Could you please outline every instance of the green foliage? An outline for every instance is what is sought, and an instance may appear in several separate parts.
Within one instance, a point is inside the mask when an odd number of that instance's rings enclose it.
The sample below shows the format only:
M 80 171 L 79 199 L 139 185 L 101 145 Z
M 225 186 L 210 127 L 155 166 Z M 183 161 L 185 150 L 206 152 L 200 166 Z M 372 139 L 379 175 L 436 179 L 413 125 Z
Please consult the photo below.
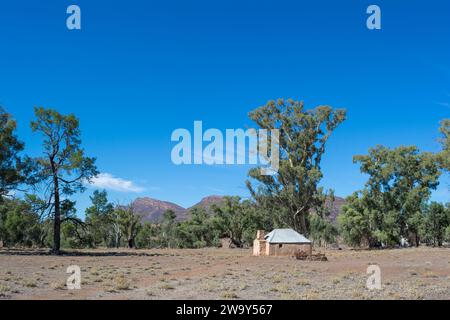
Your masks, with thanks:
M 0 202 L 0 239 L 8 246 L 13 246 L 17 245 L 26 246 L 38 246 L 40 243 L 41 227 L 38 215 L 32 211 L 31 206 L 25 202 L 20 200 L 13 200 L 5 199 Z
M 402 234 L 401 231 L 400 214 L 396 211 L 389 211 L 384 213 L 379 228 L 375 229 L 373 234 L 378 244 L 387 246 L 392 247 L 400 243 Z
M 69 248 L 78 248 L 91 247 L 90 243 L 91 243 L 90 235 L 86 225 L 77 217 L 75 208 L 76 202 L 66 199 L 61 202 L 61 241 L 62 247 Z
M 319 200 L 324 204 L 322 206 L 318 207 L 315 211 L 311 213 L 309 221 L 310 221 L 310 237 L 314 240 L 315 244 L 321 246 L 325 246 L 331 243 L 335 243 L 338 235 L 338 229 L 335 223 L 330 220 L 330 216 L 333 210 L 334 202 L 335 201 L 334 192 L 331 192 L 327 195 L 321 192 L 320 193 L 322 199 Z
M 204 208 L 195 208 L 190 211 L 190 219 L 180 222 L 176 221 L 176 216 L 174 212 L 170 210 L 166 211 L 163 217 L 161 224 L 155 224 L 145 223 L 138 233 L 136 238 L 136 242 L 139 248 L 145 247 L 148 248 L 158 247 L 179 248 L 191 248 L 214 247 L 218 246 L 221 238 L 230 238 L 235 245 L 240 247 L 252 245 L 257 229 L 269 229 L 271 225 L 268 216 L 257 210 L 254 204 L 249 201 L 243 201 L 238 197 L 225 197 L 224 201 L 219 205 L 212 205 L 212 213 L 207 213 Z
M 442 137 L 440 140 L 442 144 L 443 148 L 443 149 L 440 155 L 440 159 L 442 164 L 442 166 L 445 170 L 450 171 L 450 119 L 445 119 L 441 121 L 441 125 L 440 130 Z
M 0 106 L 0 198 L 6 195 L 20 183 L 24 181 L 24 177 L 22 175 L 23 164 L 19 154 L 24 148 L 23 143 L 19 141 L 15 133 L 16 127 L 16 123 L 8 113 Z
M 371 210 L 367 201 L 367 197 L 360 197 L 358 193 L 355 193 L 346 199 L 346 203 L 342 208 L 342 213 L 338 218 L 340 229 L 340 233 L 346 243 L 352 246 L 367 246 L 373 243 L 374 235 L 373 235 L 375 219 L 376 214 L 375 210 Z
M 163 220 L 161 226 L 161 231 L 160 242 L 163 247 L 173 248 L 178 246 L 178 239 L 176 238 L 177 230 L 176 215 L 174 211 L 169 209 L 165 212 L 163 216 Z
M 399 147 L 392 150 L 382 146 L 378 146 L 369 150 L 369 155 L 354 157 L 354 162 L 361 164 L 361 172 L 367 174 L 369 178 L 360 198 L 356 195 L 350 197 L 343 211 L 344 215 L 341 219 L 341 229 L 346 240 L 354 246 L 359 241 L 359 245 L 365 244 L 371 246 L 393 246 L 400 242 L 401 237 L 408 238 L 412 236 L 418 246 L 421 218 L 418 216 L 431 195 L 431 190 L 436 189 L 439 177 L 441 173 L 435 155 L 425 152 L 421 154 L 415 146 L 407 147 Z M 351 222 L 359 223 L 358 227 L 352 227 Z
M 421 211 L 417 211 L 410 215 L 406 220 L 406 224 L 407 224 L 409 229 L 414 231 L 410 236 L 410 237 L 412 241 L 411 243 L 415 244 L 417 246 L 420 244 L 421 240 L 421 236 L 425 234 L 425 227 L 426 229 L 425 223 L 425 219 L 423 211 L 423 209 L 419 210 Z
M 242 247 L 247 243 L 252 243 L 258 229 L 264 228 L 264 217 L 258 213 L 254 205 L 249 200 L 241 201 L 241 197 L 225 197 L 223 202 L 220 206 L 214 205 L 212 208 L 215 214 L 213 221 L 215 227 L 220 233 L 220 237 L 229 237 L 235 246 Z
M 320 246 L 325 246 L 328 244 L 335 242 L 338 235 L 338 230 L 336 226 L 333 222 L 326 218 L 324 218 L 316 214 L 312 214 L 310 220 L 311 236 L 315 243 Z
M 434 246 L 441 246 L 445 240 L 447 235 L 447 230 L 450 225 L 450 210 L 447 205 L 447 209 L 442 203 L 432 202 L 426 209 L 425 214 L 425 233 L 424 237 L 428 243 Z
M 323 190 L 317 187 L 323 176 L 320 165 L 325 151 L 325 145 L 332 133 L 346 118 L 346 110 L 338 109 L 334 110 L 327 106 L 320 106 L 311 110 L 306 110 L 302 102 L 280 99 L 276 101 L 270 101 L 265 105 L 249 113 L 250 118 L 257 123 L 260 128 L 269 130 L 280 129 L 279 147 L 280 151 L 280 166 L 277 174 L 273 176 L 265 176 L 260 174 L 260 168 L 250 169 L 249 176 L 258 182 L 256 188 L 247 180 L 247 185 L 253 197 L 264 210 L 275 216 L 274 220 L 278 224 L 287 225 L 299 232 L 308 235 L 310 231 L 309 224 L 309 216 L 312 210 L 319 211 L 325 204 Z
M 141 228 L 139 230 L 136 236 L 136 246 L 139 248 L 156 248 L 161 246 L 159 235 L 161 234 L 160 228 L 158 225 L 152 224 L 148 222 L 145 222 Z
M 73 114 L 67 115 L 62 115 L 54 109 L 35 108 L 35 114 L 36 120 L 31 122 L 32 131 L 41 133 L 43 140 L 43 157 L 35 159 L 34 178 L 35 183 L 43 185 L 43 194 L 41 202 L 47 204 L 43 209 L 48 211 L 48 215 L 54 218 L 54 229 L 53 252 L 58 253 L 60 248 L 61 208 L 61 196 L 67 197 L 79 192 L 83 192 L 85 189 L 84 183 L 98 174 L 95 164 L 95 159 L 91 158 L 85 156 L 81 144 L 79 125 L 79 121 Z
M 61 229 L 61 246 L 64 248 L 78 248 L 78 249 L 82 248 L 91 247 L 91 245 L 88 231 L 85 226 L 79 223 L 74 223 L 70 222 L 62 224 Z
M 85 190 L 84 182 L 88 181 L 98 174 L 95 164 L 95 158 L 85 157 L 81 144 L 79 125 L 78 119 L 72 114 L 65 116 L 52 109 L 46 109 L 42 108 L 35 108 L 35 114 L 36 120 L 31 122 L 31 127 L 34 132 L 40 132 L 43 137 L 43 149 L 44 157 L 36 159 L 38 167 L 37 175 L 42 183 L 51 180 L 53 184 L 53 190 L 58 186 L 60 194 L 69 196 L 77 192 L 81 192 Z
M 92 204 L 85 212 L 86 217 L 85 221 L 89 228 L 89 233 L 91 245 L 95 247 L 100 246 L 110 247 L 114 245 L 114 233 L 113 224 L 114 216 L 113 214 L 114 208 L 113 204 L 108 202 L 106 190 L 100 191 L 96 190 L 90 198 Z
M 191 217 L 190 219 L 179 224 L 176 233 L 178 239 L 179 247 L 186 248 L 197 248 L 217 246 L 219 241 L 220 231 L 214 228 L 214 223 L 212 218 L 207 214 L 205 209 L 201 208 L 193 208 L 190 213 Z
M 135 248 L 135 239 L 141 227 L 141 217 L 135 214 L 132 204 L 126 206 L 118 206 L 115 210 L 117 222 L 120 230 L 121 235 L 126 239 L 128 248 Z
M 238 247 L 242 247 L 242 240 L 245 227 L 248 217 L 253 214 L 241 205 L 239 197 L 226 197 L 223 205 L 219 206 L 214 206 L 212 208 L 216 215 L 214 222 L 215 226 L 221 231 L 221 236 L 230 238 L 233 243 Z

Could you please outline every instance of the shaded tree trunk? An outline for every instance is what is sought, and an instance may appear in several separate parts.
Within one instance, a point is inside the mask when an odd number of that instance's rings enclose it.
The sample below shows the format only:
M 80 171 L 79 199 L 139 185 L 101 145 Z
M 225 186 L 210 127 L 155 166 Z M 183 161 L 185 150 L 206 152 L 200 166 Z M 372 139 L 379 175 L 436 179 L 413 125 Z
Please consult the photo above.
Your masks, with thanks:
M 116 233 L 115 238 L 115 247 L 118 249 L 120 246 L 120 237 L 119 233 Z
M 55 254 L 59 254 L 60 252 L 60 237 L 61 221 L 61 217 L 59 187 L 59 183 L 58 179 L 57 172 L 55 169 L 55 166 L 52 160 L 51 161 L 53 171 L 54 193 L 54 205 L 55 209 L 54 218 L 54 230 L 53 253 Z
M 306 213 L 304 213 L 310 211 L 301 210 L 297 210 L 293 216 L 293 226 L 291 226 L 293 229 L 301 234 L 306 235 L 308 235 L 308 230 L 306 222 Z

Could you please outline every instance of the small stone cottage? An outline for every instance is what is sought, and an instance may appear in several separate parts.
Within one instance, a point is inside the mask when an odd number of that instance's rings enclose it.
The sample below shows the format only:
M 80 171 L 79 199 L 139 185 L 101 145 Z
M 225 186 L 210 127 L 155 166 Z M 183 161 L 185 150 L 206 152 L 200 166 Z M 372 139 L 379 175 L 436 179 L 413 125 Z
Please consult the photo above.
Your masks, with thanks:
M 312 242 L 302 235 L 291 229 L 276 229 L 266 235 L 264 230 L 258 230 L 257 237 L 254 241 L 253 252 L 253 256 L 289 256 L 294 255 L 297 250 L 304 251 L 307 255 L 312 255 Z

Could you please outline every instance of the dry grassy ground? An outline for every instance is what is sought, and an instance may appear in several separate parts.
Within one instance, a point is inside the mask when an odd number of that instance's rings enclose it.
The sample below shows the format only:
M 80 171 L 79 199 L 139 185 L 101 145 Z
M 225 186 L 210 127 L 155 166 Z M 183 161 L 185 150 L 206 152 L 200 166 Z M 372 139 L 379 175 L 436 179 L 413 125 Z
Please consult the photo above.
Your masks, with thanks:
M 287 257 L 252 257 L 249 250 L 222 249 L 117 251 L 113 253 L 101 250 L 79 251 L 77 255 L 55 257 L 43 255 L 38 251 L 12 251 L 0 250 L 0 299 L 450 299 L 450 249 L 419 248 L 377 251 L 325 251 L 329 262 L 309 262 Z M 374 291 L 366 290 L 367 267 L 372 264 L 379 264 L 382 274 L 382 289 Z M 67 277 L 66 270 L 69 265 L 79 265 L 82 271 L 82 290 L 68 290 L 65 285 Z

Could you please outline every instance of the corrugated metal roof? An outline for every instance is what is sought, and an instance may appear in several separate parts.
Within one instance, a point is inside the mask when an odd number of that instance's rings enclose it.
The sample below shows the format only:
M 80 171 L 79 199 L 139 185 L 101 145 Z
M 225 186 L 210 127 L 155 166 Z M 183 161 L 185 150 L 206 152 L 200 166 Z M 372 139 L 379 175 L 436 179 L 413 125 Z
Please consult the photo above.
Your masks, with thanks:
M 265 240 L 269 242 L 270 243 L 310 243 L 312 242 L 302 235 L 298 233 L 292 229 L 276 229 L 271 232 L 265 236 Z

